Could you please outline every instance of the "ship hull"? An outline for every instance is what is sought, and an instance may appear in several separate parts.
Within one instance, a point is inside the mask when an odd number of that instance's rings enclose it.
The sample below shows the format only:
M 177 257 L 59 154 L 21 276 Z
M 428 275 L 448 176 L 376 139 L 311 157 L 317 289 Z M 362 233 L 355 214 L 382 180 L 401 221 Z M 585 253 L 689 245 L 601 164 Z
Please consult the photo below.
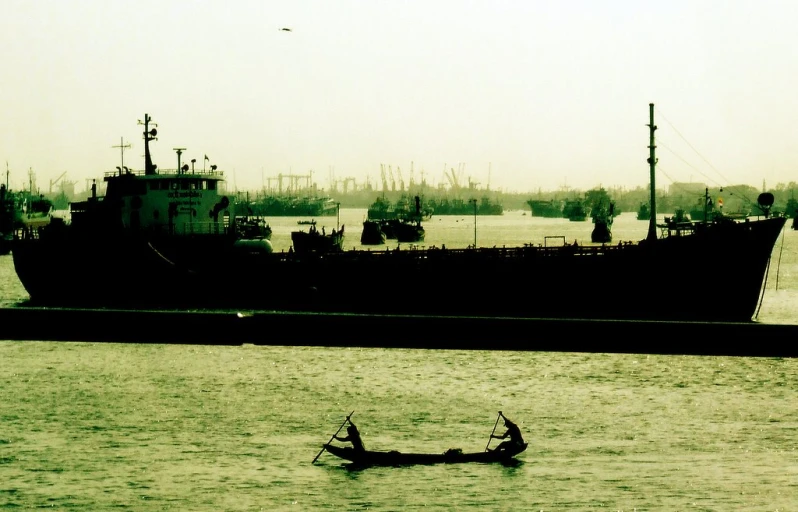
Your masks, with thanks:
M 330 254 L 263 253 L 173 242 L 163 247 L 143 239 L 93 240 L 66 237 L 14 240 L 12 255 L 17 273 L 35 305 L 147 308 L 158 307 L 303 311 L 324 312 L 544 318 L 619 319 L 750 322 L 757 310 L 773 247 L 787 220 L 782 217 L 745 223 L 731 223 L 696 229 L 695 234 L 614 246 L 588 246 L 446 249 L 411 249 L 384 251 L 348 251 Z M 701 308 L 672 307 L 700 286 L 718 300 L 707 301 Z M 391 292 L 374 301 L 374 275 L 391 276 Z M 573 298 L 583 293 L 605 295 L 608 300 L 582 301 Z M 705 264 L 679 267 L 674 275 L 674 263 L 688 258 Z

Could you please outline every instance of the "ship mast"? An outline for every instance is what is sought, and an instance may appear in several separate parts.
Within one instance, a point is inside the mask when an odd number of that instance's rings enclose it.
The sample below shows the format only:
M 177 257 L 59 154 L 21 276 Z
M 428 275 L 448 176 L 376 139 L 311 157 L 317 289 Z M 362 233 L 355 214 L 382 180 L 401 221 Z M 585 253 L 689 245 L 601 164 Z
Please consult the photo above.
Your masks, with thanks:
M 654 133 L 657 128 L 654 122 L 654 104 L 650 102 L 649 106 L 650 118 L 649 129 L 650 135 L 649 152 L 649 156 L 648 160 L 650 172 L 650 213 L 649 226 L 647 240 L 652 242 L 656 240 L 657 236 L 656 231 L 656 225 L 655 176 L 655 169 L 657 161 L 655 154 L 655 137 Z
M 151 120 L 150 116 L 145 113 L 145 118 L 143 123 L 139 120 L 139 124 L 144 124 L 145 130 L 144 129 L 145 153 L 145 175 L 152 175 L 156 174 L 156 166 L 152 162 L 149 146 L 149 142 L 152 140 L 156 140 L 157 130 L 154 128 L 149 131 L 149 124 Z

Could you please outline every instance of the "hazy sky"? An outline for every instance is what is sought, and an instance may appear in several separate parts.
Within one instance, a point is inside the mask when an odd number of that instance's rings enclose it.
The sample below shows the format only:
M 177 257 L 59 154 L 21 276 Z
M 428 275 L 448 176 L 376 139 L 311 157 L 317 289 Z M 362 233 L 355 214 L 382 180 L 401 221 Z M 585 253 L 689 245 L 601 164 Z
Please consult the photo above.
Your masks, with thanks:
M 183 162 L 195 158 L 200 169 L 206 154 L 239 189 L 258 188 L 279 174 L 310 175 L 324 189 L 332 178 L 366 180 L 381 188 L 380 165 L 409 180 L 445 183 L 444 169 L 461 170 L 460 178 L 506 191 L 648 185 L 648 104 L 655 103 L 659 162 L 658 187 L 677 181 L 701 181 L 713 186 L 746 183 L 759 188 L 798 180 L 798 1 L 778 0 L 590 0 L 403 0 L 206 0 L 3 0 L 0 22 L 0 166 L 7 161 L 12 189 L 25 185 L 31 168 L 42 191 L 63 172 L 83 190 L 86 181 L 120 165 L 120 141 L 133 145 L 124 153 L 125 165 L 143 169 L 142 119 L 147 112 L 158 125 L 159 137 L 153 148 L 153 160 L 162 169 L 177 167 L 176 147 L 184 147 Z

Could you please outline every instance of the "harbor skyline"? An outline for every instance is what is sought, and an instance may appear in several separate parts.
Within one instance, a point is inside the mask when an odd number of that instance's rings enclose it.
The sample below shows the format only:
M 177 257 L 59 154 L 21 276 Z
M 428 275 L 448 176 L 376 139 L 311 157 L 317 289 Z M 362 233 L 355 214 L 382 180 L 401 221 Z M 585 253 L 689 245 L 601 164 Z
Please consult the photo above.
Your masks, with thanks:
M 747 184 L 760 189 L 796 180 L 791 157 L 798 148 L 790 129 L 798 108 L 790 90 L 795 82 L 796 36 L 789 23 L 798 8 L 786 2 L 671 2 L 666 5 L 644 5 L 618 0 L 596 5 L 586 2 L 435 2 L 373 3 L 361 1 L 315 2 L 141 2 L 131 5 L 83 0 L 62 5 L 13 1 L 4 19 L 0 39 L 7 50 L 0 98 L 7 120 L 2 126 L 0 160 L 8 166 L 12 188 L 27 185 L 29 169 L 35 173 L 40 189 L 64 174 L 82 185 L 121 164 L 143 169 L 143 141 L 132 123 L 148 114 L 168 133 L 153 146 L 153 159 L 161 169 L 177 168 L 176 148 L 184 148 L 183 161 L 220 166 L 231 189 L 258 190 L 278 175 L 310 176 L 321 185 L 349 179 L 383 189 L 383 172 L 389 169 L 394 181 L 448 185 L 453 172 L 463 183 L 508 192 L 645 186 L 648 182 L 645 112 L 649 103 L 657 104 L 658 188 L 679 182 L 700 182 L 712 187 Z

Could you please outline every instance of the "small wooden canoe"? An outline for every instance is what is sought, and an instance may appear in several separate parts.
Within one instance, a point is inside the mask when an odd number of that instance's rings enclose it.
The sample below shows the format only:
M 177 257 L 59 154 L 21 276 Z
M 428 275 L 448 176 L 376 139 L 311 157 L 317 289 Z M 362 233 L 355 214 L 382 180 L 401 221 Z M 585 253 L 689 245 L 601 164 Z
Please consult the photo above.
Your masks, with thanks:
M 448 464 L 472 462 L 482 463 L 509 462 L 518 454 L 526 449 L 527 443 L 513 450 L 464 453 L 457 449 L 451 449 L 441 453 L 405 453 L 397 451 L 357 451 L 350 447 L 344 447 L 327 443 L 323 446 L 329 453 L 358 465 L 371 466 L 395 466 L 444 463 Z

